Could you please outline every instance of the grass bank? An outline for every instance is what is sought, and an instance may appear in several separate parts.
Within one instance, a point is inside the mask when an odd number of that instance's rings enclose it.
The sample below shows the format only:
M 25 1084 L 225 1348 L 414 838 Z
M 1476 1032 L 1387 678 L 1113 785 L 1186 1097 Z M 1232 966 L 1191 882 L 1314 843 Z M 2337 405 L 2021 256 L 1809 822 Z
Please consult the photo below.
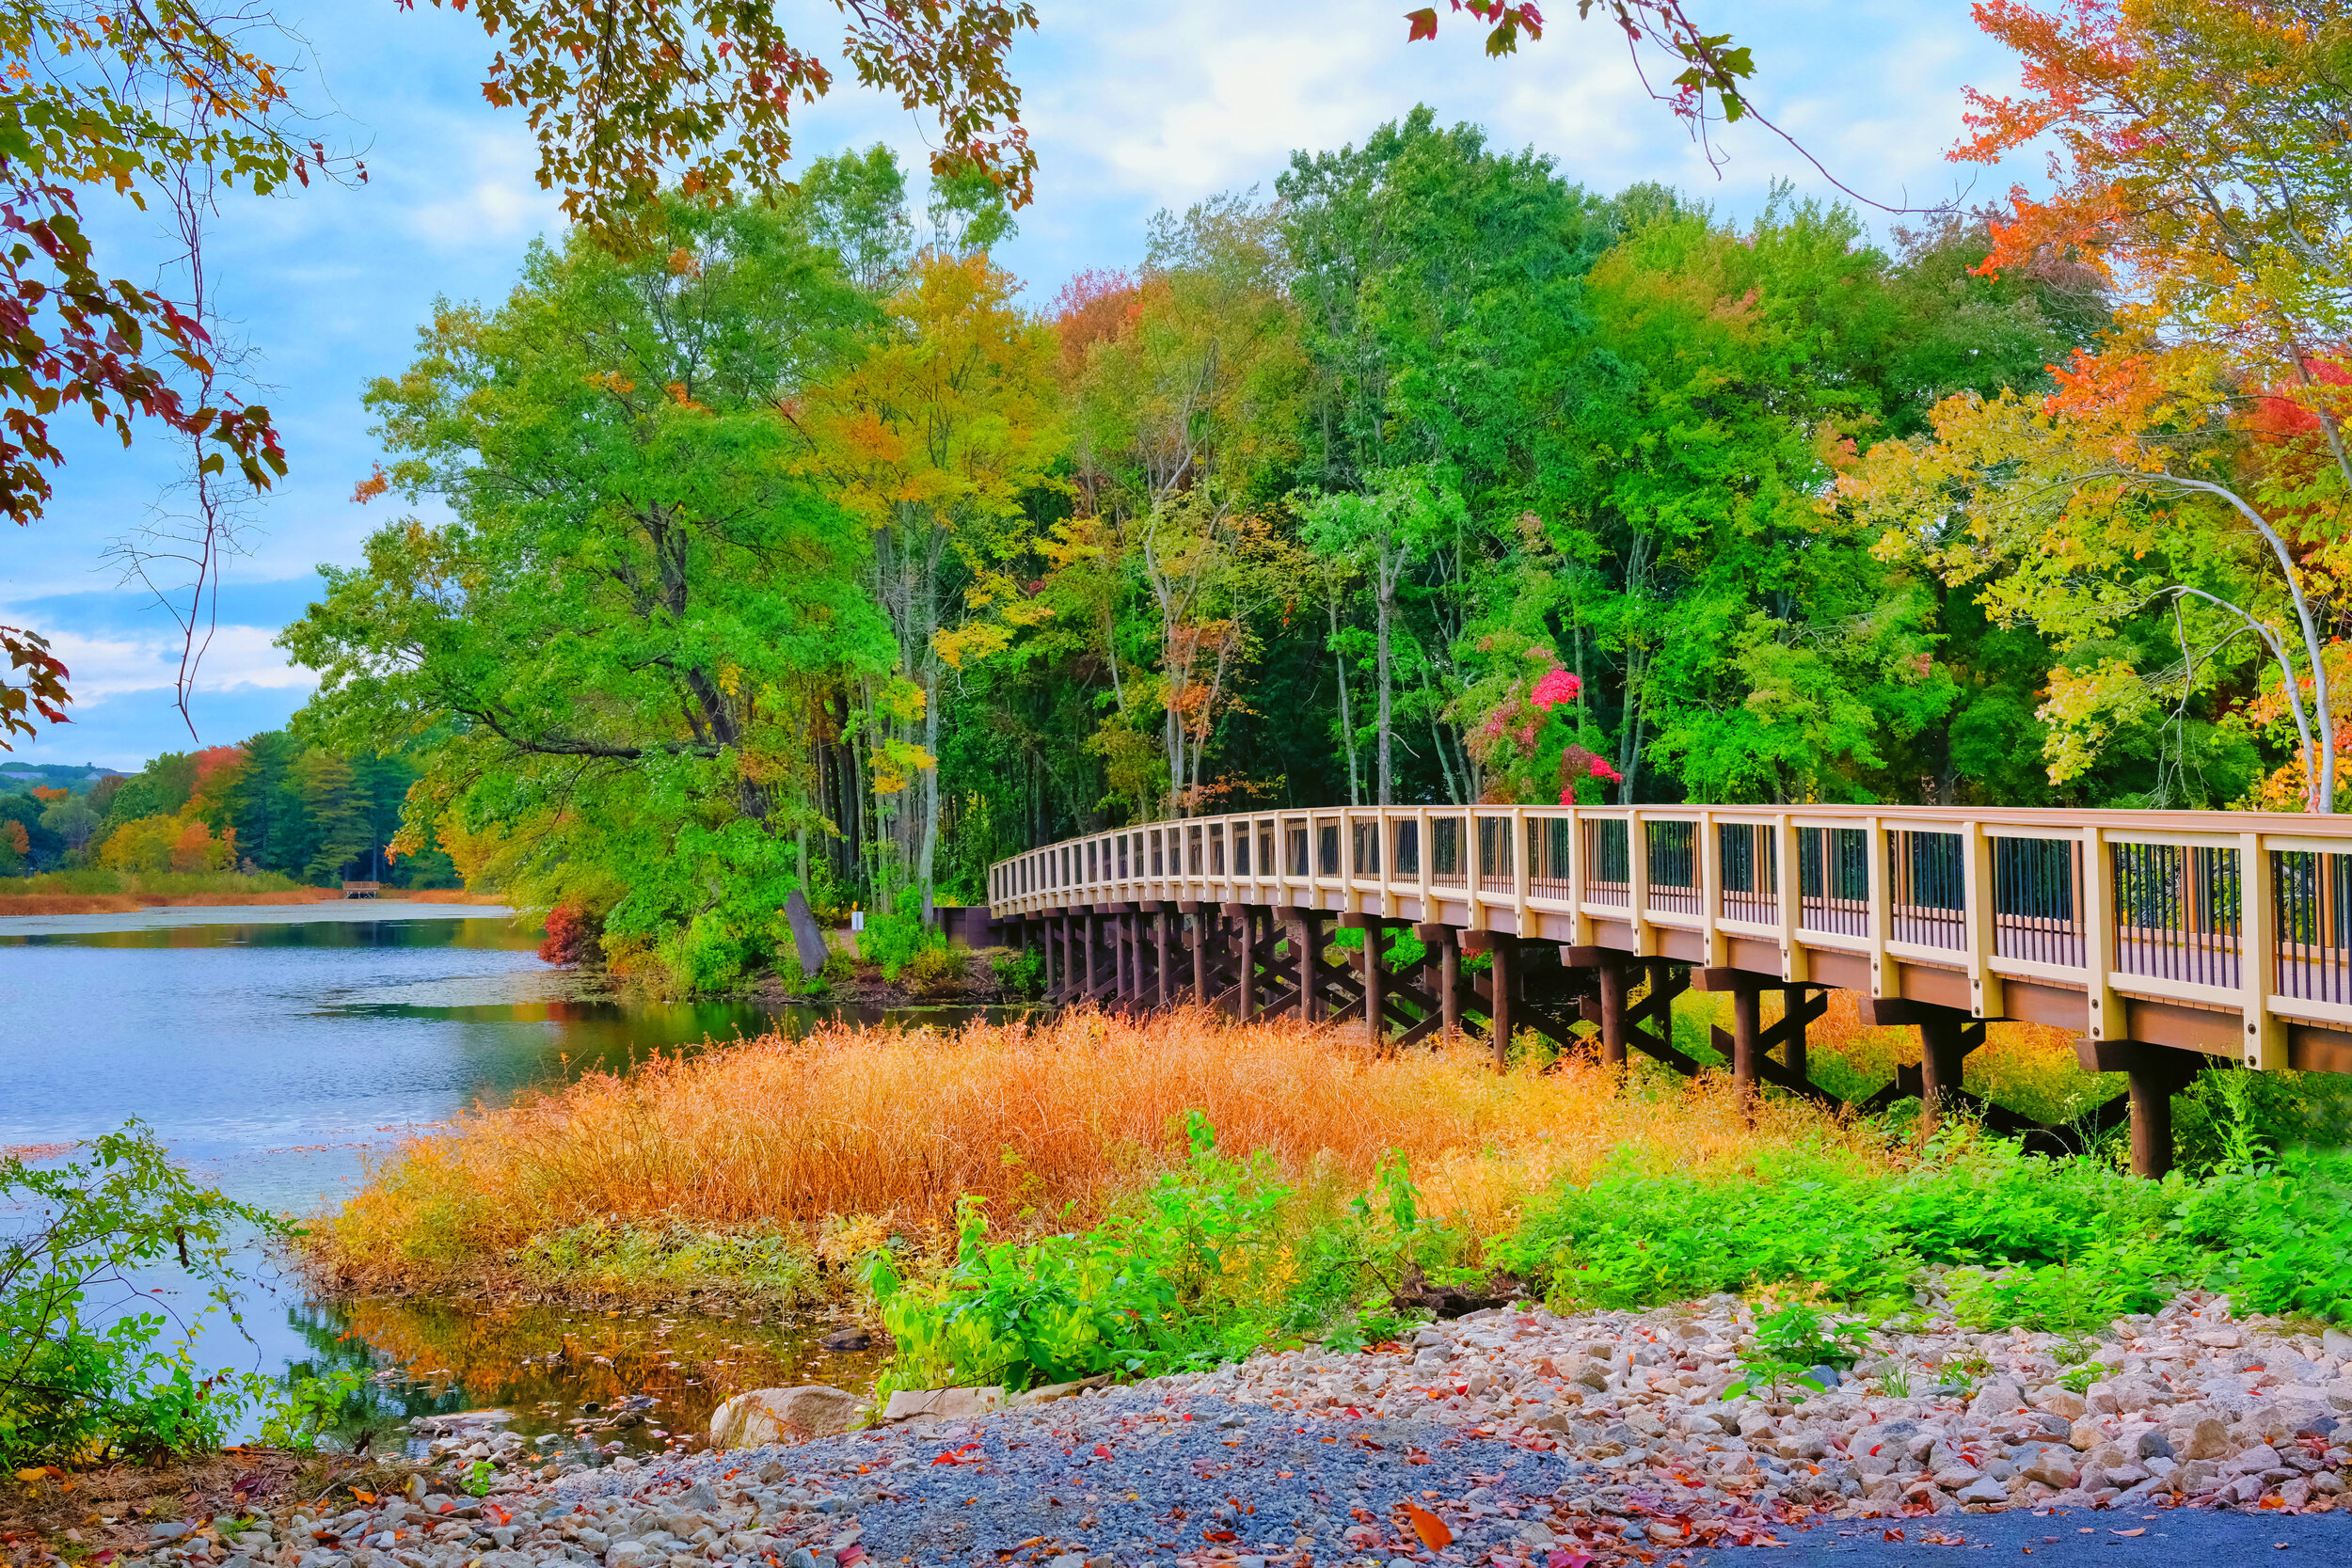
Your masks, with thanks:
M 242 874 L 231 871 L 183 873 L 136 874 L 92 868 L 0 880 L 0 915 L 36 915 L 136 911 L 148 908 L 294 905 L 341 900 L 342 889 L 307 886 L 277 873 Z M 469 904 L 496 904 L 501 898 L 457 890 L 392 890 L 385 899 Z
M 1803 1296 L 1878 1316 L 1909 1312 L 1929 1277 L 1969 1323 L 2084 1333 L 2187 1285 L 2232 1291 L 2242 1309 L 2338 1319 L 2352 1306 L 2352 1159 L 2283 1145 L 2249 1073 L 2217 1074 L 2226 1158 L 2201 1175 L 2142 1183 L 2099 1157 L 2047 1161 L 1963 1128 L 1924 1148 L 1890 1120 L 1834 1117 L 1788 1098 L 1744 1104 L 1723 1080 L 1533 1058 L 1499 1076 L 1477 1048 L 1375 1055 L 1338 1032 L 1184 1012 L 1138 1024 L 1084 1012 L 955 1032 L 836 1027 L 796 1041 L 771 1037 L 604 1075 L 403 1144 L 306 1243 L 308 1266 L 330 1287 L 361 1293 L 451 1290 L 574 1298 L 668 1300 L 711 1291 L 787 1304 L 849 1299 L 877 1315 L 898 1343 L 885 1387 L 1175 1370 L 1310 1337 L 1343 1346 L 1391 1335 L 1432 1290 L 1543 1297 L 1558 1307 L 1637 1307 L 1725 1291 Z

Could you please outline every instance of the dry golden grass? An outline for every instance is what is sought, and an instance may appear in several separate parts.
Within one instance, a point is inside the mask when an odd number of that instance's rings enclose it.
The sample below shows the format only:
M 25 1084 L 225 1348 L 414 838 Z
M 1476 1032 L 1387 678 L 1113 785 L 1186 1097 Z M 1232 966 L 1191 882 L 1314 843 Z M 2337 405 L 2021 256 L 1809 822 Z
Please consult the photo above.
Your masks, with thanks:
M 344 895 L 339 889 L 306 888 L 252 894 L 0 894 L 0 916 L 130 912 L 154 908 L 233 907 L 301 905 L 341 900 Z M 393 892 L 379 900 L 481 905 L 503 903 L 500 896 L 455 891 L 421 890 Z
M 795 1041 L 774 1037 L 645 1064 L 625 1077 L 598 1074 L 519 1106 L 471 1113 L 441 1133 L 405 1142 L 314 1238 L 313 1262 L 349 1288 L 378 1289 L 430 1275 L 480 1275 L 526 1242 L 590 1222 L 796 1229 L 805 1235 L 877 1217 L 936 1237 L 964 1193 L 981 1195 L 1001 1222 L 1029 1212 L 1087 1221 L 1181 1154 L 1184 1113 L 1205 1112 L 1227 1152 L 1265 1151 L 1289 1172 L 1360 1184 L 1391 1149 L 1409 1158 L 1430 1205 L 1488 1234 L 1506 1226 L 1530 1191 L 1617 1159 L 1681 1169 L 1738 1169 L 1772 1148 L 1828 1147 L 1873 1159 L 1872 1144 L 1797 1102 L 1743 1107 L 1723 1084 L 1615 1075 L 1584 1059 L 1497 1076 L 1477 1047 L 1375 1056 L 1345 1033 L 1273 1021 L 1236 1025 L 1191 1009 L 1134 1022 L 1082 1010 L 1041 1023 L 974 1024 L 957 1032 L 834 1026 Z

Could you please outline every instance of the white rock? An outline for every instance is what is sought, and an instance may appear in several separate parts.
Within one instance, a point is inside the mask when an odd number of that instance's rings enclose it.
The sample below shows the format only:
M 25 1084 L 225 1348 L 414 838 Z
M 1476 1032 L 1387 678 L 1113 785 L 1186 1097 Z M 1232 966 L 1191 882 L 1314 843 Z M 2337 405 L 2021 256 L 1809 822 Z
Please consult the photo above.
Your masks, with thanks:
M 727 1400 L 713 1413 L 710 1428 L 710 1447 L 720 1449 L 752 1447 L 847 1432 L 864 1406 L 855 1395 L 826 1385 L 750 1390 Z

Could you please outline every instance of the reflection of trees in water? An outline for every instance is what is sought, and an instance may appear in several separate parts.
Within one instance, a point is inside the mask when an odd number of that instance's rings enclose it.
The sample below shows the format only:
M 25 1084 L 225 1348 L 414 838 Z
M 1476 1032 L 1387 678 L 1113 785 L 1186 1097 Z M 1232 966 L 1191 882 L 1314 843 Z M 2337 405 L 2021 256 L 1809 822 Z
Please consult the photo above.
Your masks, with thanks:
M 416 1416 L 453 1412 L 472 1405 L 464 1389 L 452 1386 L 437 1386 L 410 1378 L 380 1380 L 374 1374 L 396 1362 L 379 1353 L 362 1337 L 354 1333 L 348 1313 L 330 1304 L 305 1302 L 288 1308 L 286 1323 L 310 1350 L 310 1356 L 290 1363 L 283 1378 L 289 1386 L 304 1377 L 326 1377 L 344 1370 L 359 1372 L 367 1380 L 339 1408 L 328 1429 L 342 1442 L 355 1445 L 362 1435 L 373 1433 L 373 1446 L 383 1447 L 394 1429 Z
M 594 1403 L 601 1422 L 617 1422 L 608 1433 L 637 1446 L 660 1447 L 651 1428 L 699 1435 L 721 1400 L 747 1388 L 821 1381 L 856 1390 L 869 1386 L 880 1359 L 872 1354 L 830 1354 L 816 1345 L 822 1328 L 689 1313 L 593 1313 L 532 1304 L 479 1307 L 432 1300 L 361 1298 L 332 1304 L 307 1304 L 289 1312 L 289 1323 L 315 1353 L 291 1374 L 401 1368 L 404 1379 L 373 1383 L 353 1400 L 351 1436 L 367 1425 L 497 1404 L 515 1412 L 514 1430 L 526 1435 L 569 1429 L 568 1418 Z M 659 1402 L 645 1415 L 612 1409 L 632 1395 L 651 1395 Z

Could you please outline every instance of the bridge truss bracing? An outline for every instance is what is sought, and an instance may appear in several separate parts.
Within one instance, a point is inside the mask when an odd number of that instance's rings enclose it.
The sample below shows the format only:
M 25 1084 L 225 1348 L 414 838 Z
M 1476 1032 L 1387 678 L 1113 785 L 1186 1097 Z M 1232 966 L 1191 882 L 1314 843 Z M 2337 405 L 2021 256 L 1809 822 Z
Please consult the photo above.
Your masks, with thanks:
M 1715 1042 L 1743 1088 L 1765 1083 L 1834 1102 L 1807 1075 L 1805 1032 L 1834 988 L 1855 991 L 1867 1022 L 1919 1029 L 1923 1061 L 1883 1094 L 1917 1093 L 1929 1119 L 1963 1101 L 1962 1066 L 1990 1021 L 2019 1020 L 2073 1030 L 2085 1069 L 2128 1073 L 2129 1096 L 2092 1114 L 2093 1126 L 2130 1114 L 2135 1167 L 2153 1175 L 2170 1162 L 2169 1095 L 2217 1057 L 2253 1069 L 2352 1070 L 2352 819 L 2306 815 L 1689 805 L 1611 808 L 1477 806 L 1279 811 L 1170 821 L 1093 834 L 1000 861 L 990 872 L 990 912 L 999 936 L 1043 951 L 1051 996 L 1128 1007 L 1202 1003 L 1243 1018 L 1271 1013 L 1362 1027 L 1369 1038 L 1401 1049 L 1480 1018 L 1498 1055 L 1520 1030 L 1574 1045 L 1573 1022 L 1595 1022 L 1605 1060 L 1637 1051 L 1689 1073 L 1698 1065 L 1674 1045 L 1667 1008 L 1683 988 L 1728 991 L 1734 1026 Z M 1978 1103 L 1994 1126 L 2059 1148 L 2070 1135 Z M 1399 928 L 1418 937 L 1427 960 L 1403 969 L 1382 960 Z M 1326 959 L 1331 925 L 1366 935 L 1344 965 Z M 1468 953 L 1492 955 L 1483 974 L 1464 969 Z M 1765 1022 L 1764 992 L 1778 994 L 1777 1018 Z

